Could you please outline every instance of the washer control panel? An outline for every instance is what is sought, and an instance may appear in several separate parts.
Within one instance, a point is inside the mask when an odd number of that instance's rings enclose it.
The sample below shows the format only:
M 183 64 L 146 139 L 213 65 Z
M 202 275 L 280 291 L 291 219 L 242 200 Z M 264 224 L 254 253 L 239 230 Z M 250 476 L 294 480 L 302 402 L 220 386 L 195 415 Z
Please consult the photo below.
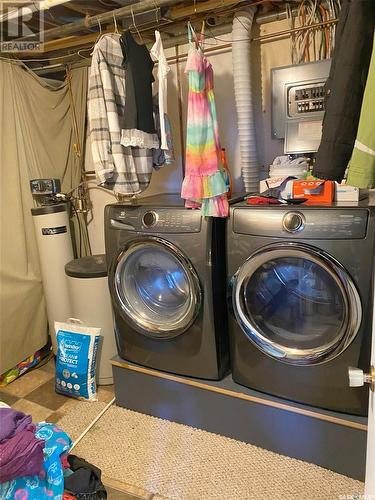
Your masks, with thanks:
M 114 207 L 110 208 L 109 216 L 112 227 L 119 229 L 130 230 L 152 234 L 159 233 L 193 233 L 201 231 L 202 218 L 199 210 L 189 210 L 179 207 L 162 208 L 140 207 Z
M 157 208 L 152 210 L 146 210 L 142 217 L 142 229 L 149 229 L 155 232 L 162 233 L 196 232 L 201 231 L 201 219 L 200 212 L 196 211 L 189 211 L 185 209 L 178 208 L 170 209 Z

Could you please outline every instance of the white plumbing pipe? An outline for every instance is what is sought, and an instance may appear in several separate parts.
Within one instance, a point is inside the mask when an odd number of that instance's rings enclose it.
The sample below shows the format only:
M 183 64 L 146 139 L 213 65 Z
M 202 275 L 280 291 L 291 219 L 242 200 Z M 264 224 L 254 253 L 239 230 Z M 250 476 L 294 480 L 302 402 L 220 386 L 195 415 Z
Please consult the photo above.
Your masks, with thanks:
M 251 76 L 251 29 L 256 8 L 254 7 L 249 7 L 236 13 L 233 21 L 232 34 L 232 52 L 234 85 L 236 106 L 238 121 L 238 129 L 240 145 L 241 161 L 241 172 L 246 192 L 257 192 L 259 189 L 259 172 L 260 168 L 258 159 L 256 142 L 254 113 L 253 110 Z

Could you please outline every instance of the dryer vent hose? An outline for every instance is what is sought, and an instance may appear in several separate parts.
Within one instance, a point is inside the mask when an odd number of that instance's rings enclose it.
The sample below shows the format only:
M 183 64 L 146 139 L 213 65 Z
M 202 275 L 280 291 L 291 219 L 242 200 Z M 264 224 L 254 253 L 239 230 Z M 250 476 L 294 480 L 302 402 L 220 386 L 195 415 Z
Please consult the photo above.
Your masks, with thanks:
M 246 192 L 258 192 L 259 188 L 259 172 L 260 168 L 258 159 L 256 141 L 252 94 L 251 75 L 251 29 L 256 8 L 250 7 L 236 13 L 233 21 L 232 34 L 232 39 L 234 42 L 232 45 L 233 69 L 236 107 L 237 112 L 241 159 L 241 172 Z

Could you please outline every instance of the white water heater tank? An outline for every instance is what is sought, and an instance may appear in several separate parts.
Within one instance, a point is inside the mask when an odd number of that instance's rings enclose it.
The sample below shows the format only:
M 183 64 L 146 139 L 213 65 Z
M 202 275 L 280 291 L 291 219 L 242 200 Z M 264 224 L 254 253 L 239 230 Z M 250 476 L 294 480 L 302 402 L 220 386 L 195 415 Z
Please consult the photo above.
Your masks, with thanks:
M 65 322 L 71 315 L 71 307 L 67 281 L 65 273 L 65 264 L 74 259 L 68 212 L 69 205 L 65 203 L 57 204 L 37 207 L 31 209 L 33 218 L 39 255 L 42 279 L 46 303 L 48 321 L 53 350 L 56 355 L 57 351 L 57 345 L 54 327 L 55 321 Z

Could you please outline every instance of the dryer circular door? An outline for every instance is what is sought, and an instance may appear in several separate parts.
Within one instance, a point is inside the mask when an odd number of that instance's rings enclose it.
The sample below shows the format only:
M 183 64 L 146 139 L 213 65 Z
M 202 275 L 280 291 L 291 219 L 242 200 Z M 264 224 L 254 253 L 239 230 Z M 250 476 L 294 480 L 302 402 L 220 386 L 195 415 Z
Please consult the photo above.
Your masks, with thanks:
M 357 334 L 362 318 L 362 311 L 360 298 L 352 279 L 340 263 L 320 250 L 303 244 L 293 243 L 278 243 L 264 247 L 249 257 L 237 272 L 232 281 L 232 299 L 235 316 L 242 329 L 250 341 L 265 354 L 283 362 L 296 365 L 312 365 L 329 361 L 345 350 Z
M 191 263 L 176 246 L 162 239 L 150 236 L 131 241 L 121 252 L 117 257 L 113 273 L 112 295 L 126 320 L 137 331 L 147 336 L 160 339 L 176 337 L 186 331 L 193 323 L 199 311 L 201 302 L 201 290 L 198 277 Z

